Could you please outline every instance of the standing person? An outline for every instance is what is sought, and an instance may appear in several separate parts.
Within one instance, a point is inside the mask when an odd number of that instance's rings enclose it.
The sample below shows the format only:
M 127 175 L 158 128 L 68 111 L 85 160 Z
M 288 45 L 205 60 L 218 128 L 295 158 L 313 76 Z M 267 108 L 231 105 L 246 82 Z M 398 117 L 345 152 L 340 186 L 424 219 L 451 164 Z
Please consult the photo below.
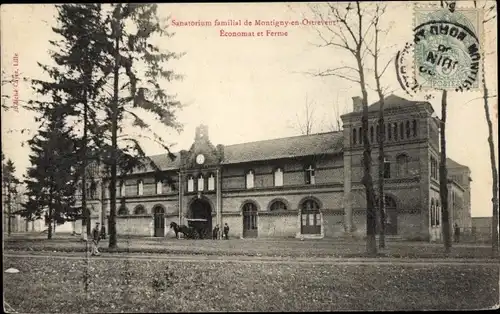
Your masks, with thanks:
M 457 223 L 455 223 L 454 226 L 455 231 L 454 232 L 455 238 L 455 242 L 458 243 L 459 241 L 460 233 L 460 229 Z
M 98 222 L 96 222 L 96 226 L 95 227 L 92 231 L 92 256 L 96 256 L 100 255 L 99 251 L 98 250 L 98 244 L 100 240 L 100 231 L 99 226 L 100 228 L 100 223 Z
M 215 240 L 219 238 L 218 235 L 219 235 L 219 231 L 220 229 L 218 223 L 213 230 L 213 239 L 215 239 Z
M 229 227 L 227 223 L 225 223 L 223 230 L 224 234 L 224 238 L 227 240 L 228 239 Z

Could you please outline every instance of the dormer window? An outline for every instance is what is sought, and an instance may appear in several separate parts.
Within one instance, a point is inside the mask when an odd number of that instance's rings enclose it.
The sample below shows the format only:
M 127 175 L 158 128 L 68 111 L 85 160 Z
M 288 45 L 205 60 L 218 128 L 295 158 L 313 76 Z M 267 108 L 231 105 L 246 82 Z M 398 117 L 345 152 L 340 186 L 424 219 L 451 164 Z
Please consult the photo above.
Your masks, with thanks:
M 188 179 L 188 192 L 193 192 L 194 190 L 194 178 L 191 176 L 189 176 Z
M 252 170 L 251 170 L 247 172 L 246 177 L 246 188 L 249 189 L 254 188 L 254 174 Z
M 197 188 L 198 191 L 203 191 L 204 189 L 204 179 L 202 174 L 201 173 L 198 177 Z
M 281 168 L 277 168 L 274 173 L 274 185 L 277 186 L 283 186 L 283 172 Z
M 315 184 L 315 170 L 313 166 L 311 165 L 310 164 L 306 170 L 306 184 Z
M 208 190 L 211 191 L 215 190 L 215 179 L 213 174 L 210 174 L 209 178 L 208 179 Z

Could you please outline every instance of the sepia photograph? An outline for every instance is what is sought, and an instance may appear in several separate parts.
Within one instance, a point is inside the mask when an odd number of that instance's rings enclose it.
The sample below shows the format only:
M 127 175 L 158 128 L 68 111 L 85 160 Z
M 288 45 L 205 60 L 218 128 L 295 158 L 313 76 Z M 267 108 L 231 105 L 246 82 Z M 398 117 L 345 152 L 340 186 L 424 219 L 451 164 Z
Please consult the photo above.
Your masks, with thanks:
M 3 310 L 7 313 L 100 313 L 259 312 L 499 310 L 500 276 L 498 185 L 497 3 L 491 0 L 466 1 L 375 1 L 232 3 L 120 3 L 2 4 L 0 18 L 1 86 Z

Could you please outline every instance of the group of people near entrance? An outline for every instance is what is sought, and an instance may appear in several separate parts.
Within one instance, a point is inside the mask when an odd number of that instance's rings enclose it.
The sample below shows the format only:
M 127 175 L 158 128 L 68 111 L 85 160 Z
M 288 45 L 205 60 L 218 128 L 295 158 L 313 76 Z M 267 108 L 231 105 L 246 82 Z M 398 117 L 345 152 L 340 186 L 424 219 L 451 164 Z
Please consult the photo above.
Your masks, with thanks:
M 213 239 L 219 239 L 220 237 L 220 230 L 219 225 L 216 225 L 214 229 L 213 230 Z M 227 223 L 225 223 L 223 230 L 222 238 L 227 240 L 228 238 L 229 231 L 229 227 Z
M 92 240 L 91 255 L 94 256 L 99 256 L 100 254 L 98 247 L 99 241 L 103 238 L 102 233 L 103 230 L 100 229 L 100 223 L 96 221 L 96 224 L 92 231 Z M 223 228 L 222 239 L 228 239 L 229 229 L 230 229 L 227 223 L 225 223 Z M 219 239 L 220 237 L 220 230 L 219 225 L 216 225 L 214 229 L 213 230 L 213 239 Z

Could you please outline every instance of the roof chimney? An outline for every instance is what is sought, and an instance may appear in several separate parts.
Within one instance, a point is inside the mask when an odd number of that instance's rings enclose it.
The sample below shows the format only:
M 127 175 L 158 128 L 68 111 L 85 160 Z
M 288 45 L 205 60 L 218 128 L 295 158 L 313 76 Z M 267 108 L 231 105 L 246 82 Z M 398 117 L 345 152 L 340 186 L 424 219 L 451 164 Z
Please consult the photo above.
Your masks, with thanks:
M 362 98 L 358 96 L 354 96 L 356 97 L 352 97 L 353 103 L 353 112 L 361 112 L 362 110 Z

